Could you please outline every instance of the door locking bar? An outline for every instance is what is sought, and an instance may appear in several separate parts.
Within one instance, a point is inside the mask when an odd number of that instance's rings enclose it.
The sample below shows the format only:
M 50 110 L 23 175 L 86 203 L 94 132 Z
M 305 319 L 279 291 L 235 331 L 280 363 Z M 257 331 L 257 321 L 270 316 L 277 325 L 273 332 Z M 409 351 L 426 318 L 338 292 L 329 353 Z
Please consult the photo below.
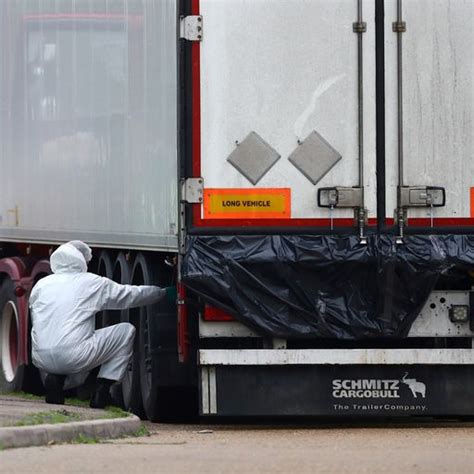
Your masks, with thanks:
M 434 224 L 434 219 L 433 208 L 444 206 L 446 201 L 446 193 L 444 188 L 435 186 L 406 186 L 404 183 L 404 125 L 403 92 L 403 35 L 407 30 L 406 22 L 403 19 L 403 7 L 402 0 L 397 0 L 397 19 L 392 25 L 393 32 L 397 34 L 397 72 L 398 118 L 398 176 L 397 199 L 397 207 L 395 210 L 395 220 L 398 226 L 399 231 L 396 243 L 400 244 L 403 243 L 404 233 L 404 229 L 407 224 L 408 208 L 425 207 L 430 209 L 431 228 Z
M 364 136 L 363 132 L 364 128 L 364 101 L 363 88 L 364 84 L 363 55 L 363 36 L 367 29 L 367 24 L 363 20 L 363 13 L 362 0 L 358 0 L 357 5 L 357 22 L 353 23 L 353 32 L 357 34 L 358 40 L 358 151 L 359 173 L 359 179 L 358 188 L 352 188 L 359 191 L 353 192 L 352 199 L 358 200 L 358 205 L 352 206 L 354 208 L 355 222 L 359 230 L 359 236 L 361 244 L 367 245 L 367 238 L 365 235 L 365 227 L 367 223 L 367 211 L 365 207 L 364 184 Z M 350 193 L 346 192 L 346 196 L 342 196 L 343 200 Z
M 365 227 L 367 224 L 367 209 L 365 208 L 364 187 L 364 104 L 363 87 L 364 83 L 363 60 L 363 36 L 367 29 L 367 24 L 363 20 L 362 0 L 357 0 L 357 21 L 353 23 L 353 32 L 357 34 L 358 42 L 358 175 L 359 173 L 358 186 L 354 187 L 342 187 L 338 186 L 318 189 L 318 207 L 330 208 L 330 214 L 331 230 L 333 230 L 333 210 L 336 208 L 350 208 L 354 209 L 354 221 L 359 231 L 360 244 L 367 245 L 367 238 L 365 234 Z
M 400 244 L 403 243 L 404 231 L 405 224 L 407 220 L 407 207 L 402 207 L 402 190 L 404 187 L 404 154 L 403 117 L 403 63 L 402 36 L 406 31 L 406 24 L 402 18 L 402 0 L 397 0 L 397 21 L 392 24 L 393 32 L 397 34 L 397 85 L 398 107 L 398 177 L 397 200 L 397 208 L 395 212 L 395 219 L 398 225 L 399 233 L 396 242 Z

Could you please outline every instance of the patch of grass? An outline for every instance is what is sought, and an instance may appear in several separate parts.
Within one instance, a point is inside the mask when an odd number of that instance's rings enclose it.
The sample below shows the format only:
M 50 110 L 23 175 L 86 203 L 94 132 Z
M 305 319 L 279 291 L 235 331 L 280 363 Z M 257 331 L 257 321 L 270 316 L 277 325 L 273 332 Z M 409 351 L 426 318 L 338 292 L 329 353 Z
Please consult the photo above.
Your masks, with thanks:
M 136 437 L 144 437 L 149 436 L 151 435 L 149 431 L 145 426 L 146 425 L 141 425 L 135 432 L 131 434 L 131 436 Z
M 83 400 L 76 398 L 66 398 L 65 401 L 65 405 L 75 406 L 87 408 L 89 407 L 89 401 L 87 400 Z
M 44 399 L 44 397 L 31 394 L 32 393 L 20 392 L 22 391 L 18 392 L 10 392 L 4 393 L 4 395 L 17 397 L 20 398 L 28 400 L 39 401 Z
M 80 434 L 70 442 L 73 444 L 96 444 L 100 441 L 96 438 L 88 436 L 83 434 Z
M 58 423 L 70 421 L 80 421 L 82 418 L 78 415 L 65 410 L 59 410 L 61 411 L 42 412 L 32 415 L 27 416 L 19 422 L 18 426 L 22 426 L 29 425 L 47 423 Z M 97 418 L 107 419 L 111 418 L 122 418 L 130 416 L 130 413 L 116 406 L 107 406 L 104 412 L 97 415 Z M 43 401 L 44 397 L 24 392 L 9 392 L 7 396 L 14 396 L 25 400 L 38 401 Z M 89 400 L 84 400 L 77 398 L 65 398 L 65 406 L 79 407 L 84 408 L 89 408 Z M 62 417 L 64 413 L 68 413 L 68 416 Z
M 56 411 L 40 412 L 27 415 L 15 423 L 15 426 L 26 426 L 42 424 L 51 424 L 62 423 L 81 420 L 80 415 L 70 412 L 66 410 L 54 410 Z
M 9 392 L 4 394 L 8 396 L 12 396 L 27 400 L 38 401 L 43 401 L 45 396 L 40 396 L 25 392 L 20 391 L 18 392 Z M 75 406 L 82 407 L 89 407 L 89 400 L 82 400 L 78 398 L 65 398 L 65 405 Z
M 107 413 L 107 418 L 121 418 L 130 416 L 129 412 L 125 411 L 121 408 L 116 406 L 108 406 L 104 409 Z

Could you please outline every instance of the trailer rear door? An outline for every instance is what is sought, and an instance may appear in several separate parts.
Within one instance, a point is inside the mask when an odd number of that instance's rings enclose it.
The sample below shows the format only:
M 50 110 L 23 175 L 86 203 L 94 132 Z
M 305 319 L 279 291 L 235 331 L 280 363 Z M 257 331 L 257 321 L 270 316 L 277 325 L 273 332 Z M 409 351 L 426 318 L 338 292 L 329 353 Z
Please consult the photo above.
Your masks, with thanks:
M 320 193 L 326 207 L 318 207 L 318 191 L 322 188 L 349 187 L 365 187 L 365 206 L 373 223 L 376 216 L 375 89 L 375 14 L 373 1 L 361 1 L 362 12 L 356 0 L 318 0 L 256 1 L 232 0 L 222 1 L 202 0 L 194 2 L 194 14 L 202 14 L 203 40 L 194 45 L 193 70 L 194 93 L 200 95 L 199 99 L 194 98 L 194 172 L 204 178 L 204 203 L 195 217 L 196 225 L 239 226 L 277 226 L 306 225 L 321 228 L 353 226 L 354 209 L 329 205 L 327 192 Z M 354 23 L 361 19 L 368 24 L 366 33 L 354 33 Z M 339 194 L 339 206 L 346 199 L 360 199 L 349 191 L 346 195 Z M 359 41 L 362 37 L 362 63 L 358 63 Z M 361 168 L 359 157 L 360 153 L 363 157 Z
M 385 1 L 386 129 L 386 166 L 387 186 L 386 191 L 387 217 L 392 219 L 394 210 L 397 206 L 397 187 L 399 183 L 401 158 L 402 182 L 404 186 L 422 186 L 443 187 L 446 191 L 446 203 L 444 207 L 409 207 L 408 212 L 408 228 L 413 226 L 436 227 L 474 225 L 474 45 L 474 3 L 470 0 L 420 0 L 403 2 L 401 12 L 397 11 L 401 3 L 396 0 Z M 397 35 L 392 30 L 400 12 L 407 31 L 401 34 L 401 76 L 397 73 L 399 57 Z M 402 129 L 398 126 L 400 88 L 402 92 Z

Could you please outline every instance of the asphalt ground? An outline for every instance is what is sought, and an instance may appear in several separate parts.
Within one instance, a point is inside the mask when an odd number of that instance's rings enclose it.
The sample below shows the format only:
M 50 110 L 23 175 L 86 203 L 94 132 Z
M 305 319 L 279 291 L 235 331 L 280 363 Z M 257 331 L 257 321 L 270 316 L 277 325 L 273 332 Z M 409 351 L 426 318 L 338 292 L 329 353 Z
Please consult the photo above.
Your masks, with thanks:
M 190 425 L 173 425 L 146 423 L 150 436 L 106 441 L 90 444 L 70 444 L 5 450 L 0 453 L 0 472 L 11 473 L 186 473 L 358 473 L 472 473 L 474 469 L 474 424 L 454 420 L 412 420 L 408 421 L 332 420 L 317 421 L 279 420 L 244 424 L 233 419 L 233 424 L 209 423 Z

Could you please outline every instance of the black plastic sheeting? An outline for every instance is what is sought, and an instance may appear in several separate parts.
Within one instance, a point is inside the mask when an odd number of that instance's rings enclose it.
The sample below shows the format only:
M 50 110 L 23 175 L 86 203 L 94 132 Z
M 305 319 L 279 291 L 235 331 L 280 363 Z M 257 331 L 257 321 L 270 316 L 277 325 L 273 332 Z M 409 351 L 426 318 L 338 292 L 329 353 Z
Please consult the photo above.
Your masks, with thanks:
M 240 321 L 264 336 L 287 338 L 296 337 L 301 338 L 320 337 L 346 339 L 382 337 L 405 337 L 441 275 L 455 268 L 474 270 L 474 235 L 428 235 L 406 236 L 402 245 L 396 244 L 394 235 L 374 235 L 369 237 L 368 245 L 361 245 L 357 236 L 270 235 L 264 236 L 240 235 L 236 236 L 190 236 L 183 264 L 183 282 L 207 302 L 228 312 Z

